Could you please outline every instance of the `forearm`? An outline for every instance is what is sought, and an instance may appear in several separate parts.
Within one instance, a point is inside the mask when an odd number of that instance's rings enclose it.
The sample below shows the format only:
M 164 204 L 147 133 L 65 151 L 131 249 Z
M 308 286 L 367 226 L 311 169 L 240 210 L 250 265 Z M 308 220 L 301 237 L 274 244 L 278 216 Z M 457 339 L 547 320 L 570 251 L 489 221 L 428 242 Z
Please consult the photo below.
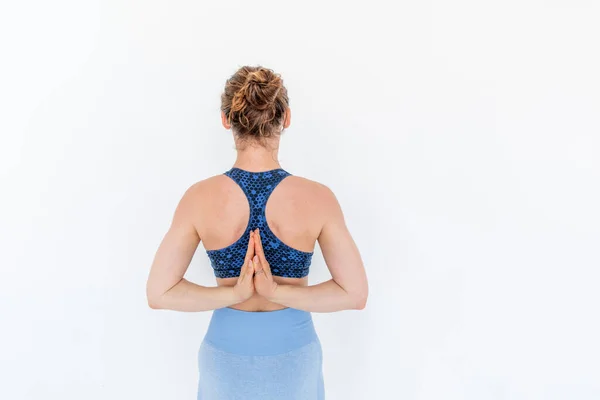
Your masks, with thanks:
M 366 298 L 356 293 L 350 292 L 341 287 L 338 283 L 332 279 L 330 280 L 313 286 L 278 285 L 273 294 L 269 300 L 282 305 L 289 307 L 311 312 L 320 312 L 325 313 L 353 309 L 361 309 L 365 307 Z
M 207 311 L 230 306 L 240 302 L 232 286 L 223 286 L 207 287 L 198 285 L 183 279 L 164 293 L 159 295 L 148 293 L 148 299 L 150 307 L 156 309 L 164 309 L 187 312 L 194 312 Z

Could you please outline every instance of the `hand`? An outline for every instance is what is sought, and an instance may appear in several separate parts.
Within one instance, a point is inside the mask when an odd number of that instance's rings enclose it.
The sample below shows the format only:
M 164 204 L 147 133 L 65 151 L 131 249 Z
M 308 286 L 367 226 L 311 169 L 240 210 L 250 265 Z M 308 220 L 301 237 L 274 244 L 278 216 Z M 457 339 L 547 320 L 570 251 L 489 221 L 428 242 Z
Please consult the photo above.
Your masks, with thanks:
M 278 285 L 273 279 L 269 265 L 265 257 L 259 230 L 257 229 L 254 234 L 254 252 L 255 254 L 253 258 L 254 270 L 254 285 L 256 292 L 267 299 L 271 299 L 274 295 Z
M 253 295 L 255 290 L 253 281 L 254 269 L 252 261 L 252 257 L 255 255 L 255 240 L 253 232 L 250 232 L 250 235 L 247 252 L 237 281 L 233 289 L 236 298 L 238 302 L 242 302 L 248 299 Z

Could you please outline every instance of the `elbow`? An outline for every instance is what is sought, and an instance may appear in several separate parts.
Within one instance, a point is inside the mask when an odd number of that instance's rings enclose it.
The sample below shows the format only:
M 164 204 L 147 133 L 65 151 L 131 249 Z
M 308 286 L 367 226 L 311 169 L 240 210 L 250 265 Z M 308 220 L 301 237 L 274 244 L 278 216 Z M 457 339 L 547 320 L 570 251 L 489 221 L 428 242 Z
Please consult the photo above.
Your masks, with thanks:
M 159 295 L 154 293 L 148 292 L 146 293 L 148 307 L 155 310 L 163 309 L 164 308 L 161 301 L 162 296 Z
M 157 310 L 162 309 L 162 307 L 160 305 L 160 303 L 154 300 L 148 299 L 148 305 L 150 309 Z
M 352 309 L 357 310 L 362 310 L 366 307 L 368 295 L 366 291 L 362 293 L 358 293 L 352 296 Z
M 354 309 L 358 310 L 362 310 L 366 308 L 369 292 L 369 288 L 366 279 L 357 289 L 354 295 Z
M 156 299 L 148 297 L 147 299 L 148 305 L 150 309 L 157 310 L 162 308 L 160 304 Z

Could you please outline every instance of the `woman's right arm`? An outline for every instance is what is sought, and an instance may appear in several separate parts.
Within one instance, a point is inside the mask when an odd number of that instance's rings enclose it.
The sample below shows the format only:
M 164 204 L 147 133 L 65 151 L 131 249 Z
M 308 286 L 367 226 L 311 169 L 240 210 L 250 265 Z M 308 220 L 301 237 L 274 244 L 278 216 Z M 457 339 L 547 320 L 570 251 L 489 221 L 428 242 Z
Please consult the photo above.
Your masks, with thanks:
M 321 251 L 333 279 L 314 285 L 306 286 L 283 284 L 278 284 L 273 280 L 269 265 L 264 255 L 259 231 L 256 240 L 255 251 L 258 257 L 255 257 L 255 287 L 258 293 L 273 302 L 286 306 L 312 312 L 332 312 L 351 309 L 363 309 L 366 305 L 368 294 L 368 282 L 364 266 L 358 249 L 346 225 L 343 213 L 337 199 L 331 190 L 325 187 L 320 207 L 325 217 L 325 221 L 318 239 Z M 264 273 L 258 273 L 262 269 Z
M 252 273 L 247 273 L 252 268 L 249 262 L 254 253 L 254 244 L 252 240 L 249 244 L 245 262 L 236 286 L 223 286 L 207 287 L 198 285 L 184 279 L 184 275 L 200 242 L 200 238 L 195 227 L 192 222 L 193 208 L 197 206 L 197 198 L 190 189 L 183 196 L 177 207 L 170 227 L 163 239 L 154 258 L 147 283 L 147 298 L 149 306 L 154 309 L 165 309 L 190 312 L 205 311 L 226 307 L 242 302 L 249 298 L 254 291 Z

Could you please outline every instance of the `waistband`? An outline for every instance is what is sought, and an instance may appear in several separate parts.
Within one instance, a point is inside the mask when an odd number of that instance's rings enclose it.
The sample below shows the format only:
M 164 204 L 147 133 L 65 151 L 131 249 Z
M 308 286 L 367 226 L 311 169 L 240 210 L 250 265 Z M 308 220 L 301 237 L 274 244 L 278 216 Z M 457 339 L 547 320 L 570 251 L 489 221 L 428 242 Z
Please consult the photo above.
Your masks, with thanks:
M 214 310 L 210 322 L 204 341 L 216 348 L 227 352 L 242 355 L 273 355 L 292 351 L 319 339 L 314 328 L 311 313 L 293 308 L 287 308 L 274 311 L 256 312 L 242 311 L 227 307 Z

